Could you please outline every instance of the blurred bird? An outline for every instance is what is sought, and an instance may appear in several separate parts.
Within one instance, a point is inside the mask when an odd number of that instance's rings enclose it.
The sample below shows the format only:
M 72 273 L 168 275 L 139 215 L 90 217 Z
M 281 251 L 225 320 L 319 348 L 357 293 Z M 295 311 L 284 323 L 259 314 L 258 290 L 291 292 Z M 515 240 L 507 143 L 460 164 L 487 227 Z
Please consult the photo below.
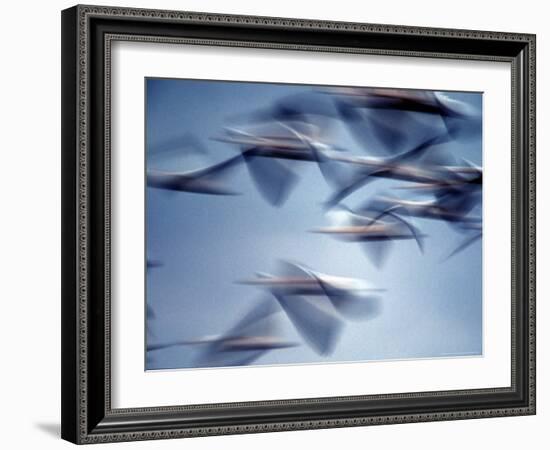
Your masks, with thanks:
M 278 99 L 268 106 L 237 117 L 232 117 L 233 122 L 252 124 L 261 124 L 279 122 L 285 123 L 298 122 L 315 124 L 321 128 L 325 129 L 333 125 L 333 121 L 340 119 L 340 115 L 331 99 L 316 90 L 312 89 L 310 90 L 288 95 Z
M 356 279 L 332 276 L 317 272 L 300 264 L 282 261 L 279 265 L 278 275 L 272 275 L 264 273 L 258 273 L 255 279 L 240 281 L 240 283 L 257 286 L 267 289 L 275 298 L 284 310 L 298 332 L 317 353 L 325 355 L 333 351 L 340 332 L 343 325 L 342 318 L 351 319 L 361 319 L 372 318 L 379 314 L 381 306 L 378 293 L 383 290 L 373 287 L 365 281 Z
M 424 219 L 432 219 L 444 221 L 450 223 L 476 223 L 482 220 L 478 217 L 471 217 L 468 214 L 472 209 L 477 200 L 474 196 L 466 194 L 449 195 L 440 198 L 425 200 L 408 200 L 400 198 L 379 197 L 371 202 L 371 209 L 376 209 L 382 212 L 391 212 L 396 215 L 405 214 L 412 217 L 416 217 Z
M 330 226 L 313 229 L 312 232 L 326 234 L 345 241 L 362 243 L 362 248 L 367 256 L 376 267 L 383 266 L 394 241 L 415 239 L 420 251 L 423 252 L 423 238 L 427 236 L 421 233 L 414 225 L 400 216 L 392 213 L 392 211 L 382 211 L 370 210 L 371 215 L 367 208 L 357 211 L 341 206 L 330 211 L 326 214 L 331 222 Z
M 353 134 L 360 143 L 367 144 L 374 138 L 377 142 L 390 151 L 404 143 L 411 143 L 411 137 L 420 138 L 424 132 L 430 134 L 430 127 L 433 131 L 439 122 L 434 122 L 433 116 L 440 118 L 448 134 L 454 139 L 470 139 L 481 134 L 479 113 L 471 106 L 463 102 L 452 99 L 442 92 L 421 90 L 381 88 L 359 87 L 338 87 L 324 90 L 333 96 L 342 118 L 348 125 Z M 432 116 L 427 120 L 421 121 L 427 116 Z
M 478 221 L 463 222 L 459 224 L 458 229 L 467 235 L 465 239 L 450 253 L 446 256 L 445 261 L 458 254 L 466 249 L 482 238 L 482 222 L 480 217 Z
M 225 177 L 230 174 L 233 170 L 244 162 L 243 155 L 237 155 L 223 162 L 201 169 L 181 173 L 175 172 L 168 172 L 153 170 L 148 170 L 147 175 L 147 187 L 156 188 L 174 191 L 216 195 L 237 195 L 238 193 L 228 186 L 225 181 Z
M 437 169 L 437 176 L 434 172 L 434 178 L 431 182 L 421 183 L 409 186 L 400 186 L 395 189 L 405 189 L 415 191 L 424 195 L 434 196 L 431 200 L 413 200 L 389 198 L 376 198 L 370 202 L 371 208 L 375 206 L 379 211 L 388 209 L 406 211 L 407 215 L 423 218 L 442 220 L 452 223 L 459 222 L 476 222 L 481 219 L 466 217 L 470 212 L 481 203 L 482 191 L 482 169 L 470 163 L 465 166 L 443 166 Z
M 476 183 L 471 184 L 467 182 L 463 184 L 452 182 L 448 186 L 443 183 L 435 183 L 425 187 L 424 193 L 432 192 L 435 199 L 411 200 L 400 198 L 377 197 L 367 203 L 367 208 L 374 211 L 378 211 L 380 214 L 389 213 L 397 217 L 412 217 L 442 221 L 446 223 L 456 230 L 469 235 L 446 259 L 457 254 L 482 237 L 482 217 L 475 214 L 481 199 L 481 186 Z
M 443 149 L 431 149 L 448 141 L 448 136 L 442 135 L 429 138 L 409 150 L 392 157 L 365 157 L 325 152 L 318 154 L 318 160 L 322 171 L 326 179 L 332 182 L 337 187 L 335 191 L 325 203 L 325 207 L 333 207 L 358 190 L 376 178 L 386 178 L 417 183 L 431 183 L 436 179 L 439 166 L 418 163 L 428 150 L 437 152 Z
M 438 198 L 444 197 L 449 194 L 458 193 L 464 194 L 480 192 L 483 181 L 483 173 L 482 168 L 463 158 L 464 165 L 448 164 L 443 163 L 438 165 L 431 163 L 426 164 L 432 173 L 432 180 L 420 182 L 414 185 L 402 186 L 397 187 L 396 189 L 404 189 L 416 191 L 426 194 L 432 194 Z
M 229 330 L 224 334 L 216 336 L 207 336 L 195 339 L 177 341 L 159 344 L 152 344 L 147 347 L 148 353 L 170 348 L 184 346 L 201 346 L 196 363 L 196 367 L 209 367 L 240 366 L 250 364 L 268 352 L 274 350 L 294 347 L 298 344 L 279 337 L 275 334 L 276 326 L 274 315 L 281 310 L 271 301 L 262 301 L 252 309 Z
M 325 91 L 330 93 L 347 98 L 353 105 L 375 109 L 395 109 L 405 111 L 420 112 L 439 115 L 446 117 L 465 117 L 474 114 L 474 110 L 465 103 L 457 100 L 453 100 L 443 93 L 435 91 L 412 89 L 401 89 L 378 87 L 335 87 Z
M 285 202 L 298 180 L 298 176 L 295 171 L 298 162 L 317 162 L 318 153 L 327 150 L 327 146 L 320 143 L 321 136 L 327 131 L 312 123 L 295 121 L 287 122 L 273 121 L 246 128 L 232 127 L 226 127 L 222 135 L 214 137 L 215 140 L 238 145 L 246 162 L 251 177 L 264 199 L 274 206 L 280 206 Z M 315 153 L 304 136 L 308 139 L 318 143 L 318 148 Z

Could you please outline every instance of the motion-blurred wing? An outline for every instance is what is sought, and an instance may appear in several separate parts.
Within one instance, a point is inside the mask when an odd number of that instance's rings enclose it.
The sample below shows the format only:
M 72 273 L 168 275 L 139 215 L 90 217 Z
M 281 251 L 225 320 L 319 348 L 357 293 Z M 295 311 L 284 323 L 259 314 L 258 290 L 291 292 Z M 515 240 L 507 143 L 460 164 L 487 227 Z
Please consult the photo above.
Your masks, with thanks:
M 404 126 L 408 120 L 413 120 L 409 113 L 389 110 L 387 111 L 380 110 L 378 111 L 367 113 L 368 120 L 375 136 L 387 153 L 396 153 L 396 149 L 401 148 L 409 138 L 408 135 L 413 128 L 410 123 Z
M 156 344 L 148 344 L 147 348 L 147 352 L 151 352 L 165 349 L 180 346 L 188 345 L 192 343 L 193 342 L 180 341 L 182 342 L 176 341 L 175 342 L 171 342 Z
M 302 119 L 306 116 L 314 115 L 328 117 L 336 117 L 337 113 L 331 101 L 325 96 L 315 92 L 305 92 L 287 96 L 276 102 L 271 111 L 272 117 L 277 120 L 291 120 Z
M 272 331 L 269 322 L 266 320 L 280 311 L 280 307 L 269 298 L 267 299 L 262 299 L 235 324 L 225 335 L 228 336 L 237 336 L 261 334 L 265 335 Z
M 331 159 L 328 155 L 326 149 L 319 149 L 317 145 L 312 142 L 313 135 L 307 135 L 298 128 L 290 127 L 283 125 L 298 139 L 309 149 L 315 160 L 318 164 L 322 174 L 326 181 L 334 185 L 339 188 L 350 183 L 350 181 L 356 172 L 356 168 L 351 168 L 350 165 L 342 162 Z M 332 153 L 340 149 L 331 148 Z M 321 126 L 320 131 L 322 132 L 323 128 Z
M 414 224 L 413 224 L 406 207 L 399 205 L 378 209 L 378 214 L 371 219 L 370 224 L 378 223 L 385 218 L 390 218 L 394 223 L 398 223 L 409 231 L 410 235 L 414 238 L 421 252 L 424 250 L 423 240 L 423 236 Z M 380 207 L 385 203 L 383 199 L 375 200 L 370 203 L 370 207 L 373 208 L 377 206 Z M 410 218 L 408 220 L 403 217 L 404 215 Z
M 295 296 L 277 296 L 277 299 L 297 331 L 314 351 L 322 355 L 327 355 L 333 352 L 338 337 L 343 324 L 332 308 L 327 308 L 319 298 L 314 298 Z
M 147 338 L 152 337 L 152 338 L 156 337 L 156 333 L 154 331 L 153 326 L 154 325 L 150 322 L 156 318 L 156 314 L 155 310 L 151 307 L 151 305 L 147 303 L 146 306 L 146 328 Z
M 434 194 L 436 198 L 438 206 L 444 208 L 448 211 L 457 215 L 466 215 L 480 203 L 482 199 L 482 193 L 479 184 L 473 183 L 474 184 L 467 183 L 461 184 L 459 183 L 455 184 L 443 185 L 435 190 Z
M 236 156 L 217 164 L 201 169 L 180 173 L 166 172 L 151 170 L 147 172 L 147 185 L 150 187 L 176 191 L 226 195 L 237 194 L 224 185 L 224 177 L 228 175 L 230 171 L 244 162 L 243 156 L 240 154 Z
M 423 253 L 424 249 L 424 245 L 423 238 L 424 236 L 412 222 L 412 218 L 406 219 L 402 216 L 404 215 L 409 216 L 408 209 L 397 206 L 385 210 L 377 220 L 378 220 L 386 216 L 389 216 L 406 228 L 414 238 L 421 253 Z
M 376 168 L 371 170 L 359 169 L 355 171 L 347 185 L 334 193 L 325 203 L 326 207 L 331 207 L 337 204 L 368 183 L 373 176 L 386 172 L 388 170 L 384 165 L 380 168 Z M 441 144 L 448 141 L 451 138 L 446 134 L 435 136 L 423 141 L 411 149 L 396 156 L 387 159 L 387 166 L 390 167 L 395 164 L 402 163 L 417 159 L 424 155 L 427 150 L 433 146 Z
M 444 133 L 429 137 L 410 149 L 394 157 L 389 159 L 389 162 L 393 164 L 396 163 L 401 163 L 416 160 L 425 155 L 428 149 L 434 146 L 442 144 L 448 142 L 452 139 L 450 135 L 445 131 Z
M 149 170 L 147 173 L 147 187 L 171 190 L 184 190 L 187 181 L 185 177 L 180 175 L 171 173 L 153 170 Z
M 326 96 L 316 92 L 299 92 L 301 93 L 292 94 L 275 101 L 269 107 L 257 110 L 250 113 L 236 115 L 231 118 L 232 122 L 261 123 L 276 121 L 288 121 L 305 120 L 313 116 L 329 118 L 336 118 L 338 114 L 333 105 Z
M 295 278 L 314 278 L 311 269 L 302 264 L 294 262 L 283 260 L 279 260 L 277 267 L 277 272 L 280 276 L 284 277 Z
M 473 235 L 465 240 L 446 257 L 445 260 L 447 260 L 451 258 L 461 252 L 480 239 L 481 239 L 482 235 L 481 233 Z
M 390 240 L 380 240 L 378 241 L 366 241 L 361 244 L 363 250 L 365 254 L 375 267 L 381 268 L 385 265 L 390 251 L 393 246 L 393 242 Z
M 332 160 L 319 151 L 317 160 L 319 165 L 319 168 L 325 180 L 334 188 L 339 190 L 352 184 L 357 180 L 359 175 L 363 176 L 363 172 L 358 171 L 357 168 L 348 163 Z
M 219 163 L 207 167 L 203 169 L 196 170 L 188 173 L 189 176 L 196 178 L 207 179 L 212 178 L 216 180 L 228 174 L 233 169 L 241 165 L 244 161 L 243 154 L 238 155 L 233 157 Z
M 229 330 L 224 335 L 221 339 L 214 341 L 207 345 L 199 355 L 197 359 L 198 364 L 202 366 L 224 366 L 245 365 L 250 364 L 257 359 L 270 350 L 269 348 L 256 348 L 242 349 L 224 346 L 224 339 L 261 336 L 272 336 L 276 327 L 273 315 L 281 311 L 280 307 L 270 299 L 263 299 L 249 311 Z
M 349 320 L 361 320 L 373 318 L 377 316 L 381 313 L 382 305 L 381 298 L 375 295 L 363 296 L 331 296 L 330 298 L 331 302 L 338 312 L 344 317 Z
M 343 122 L 357 143 L 366 151 L 371 152 L 378 142 L 375 136 L 374 131 L 372 126 L 367 126 L 367 120 L 363 114 L 354 106 L 345 101 L 337 101 L 337 105 L 341 121 Z M 381 148 L 386 151 L 385 147 Z
M 326 209 L 333 207 L 341 202 L 349 196 L 372 181 L 374 175 L 384 172 L 384 169 L 380 170 L 376 169 L 371 171 L 360 170 L 356 170 L 350 182 L 344 187 L 334 192 L 324 203 Z
M 280 206 L 285 202 L 298 179 L 297 175 L 283 163 L 273 158 L 256 156 L 248 156 L 246 159 L 248 169 L 253 181 L 264 199 L 274 206 Z
M 467 142 L 473 140 L 479 140 L 482 134 L 482 122 L 481 115 L 449 115 L 443 116 L 443 120 L 449 135 L 455 140 L 458 140 Z
M 419 157 L 419 162 L 424 166 L 428 166 L 438 169 L 440 166 L 442 171 L 444 167 L 451 167 L 456 165 L 457 161 L 456 157 L 446 148 L 442 148 L 435 151 L 426 152 Z M 449 173 L 448 175 L 453 175 Z
M 330 281 L 325 280 L 321 274 L 315 274 L 316 278 L 326 294 L 327 297 L 336 310 L 347 319 L 358 320 L 375 317 L 380 313 L 381 306 L 380 301 L 380 297 L 376 295 L 359 295 L 351 291 L 347 291 L 339 287 L 334 286 Z

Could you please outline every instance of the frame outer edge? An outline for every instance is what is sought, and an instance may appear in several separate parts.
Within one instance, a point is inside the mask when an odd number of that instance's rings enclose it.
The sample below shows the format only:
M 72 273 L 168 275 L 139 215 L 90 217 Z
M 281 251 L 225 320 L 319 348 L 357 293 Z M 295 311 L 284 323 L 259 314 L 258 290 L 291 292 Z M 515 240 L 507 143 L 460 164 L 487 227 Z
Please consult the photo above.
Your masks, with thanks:
M 77 20 L 78 12 L 76 6 L 61 12 L 62 31 L 61 90 L 62 94 L 61 159 L 62 170 L 61 217 L 62 264 L 61 271 L 62 282 L 61 295 L 62 308 L 61 329 L 62 354 L 61 363 L 61 437 L 74 443 L 78 442 L 78 407 L 77 403 L 78 381 L 78 348 L 77 335 L 78 331 L 77 290 L 77 263 L 76 259 L 77 238 L 77 173 L 76 169 L 77 159 L 77 113 L 78 109 L 77 94 Z
M 86 8 L 81 5 L 76 5 L 77 19 L 76 27 L 78 41 L 76 74 L 78 94 L 77 137 L 77 145 L 76 149 L 77 157 L 77 184 L 78 224 L 77 257 L 78 271 L 77 276 L 78 290 L 77 294 L 78 322 L 78 333 L 76 337 L 78 342 L 78 370 L 77 375 L 78 383 L 77 400 L 78 434 L 76 443 L 80 444 L 92 442 L 89 437 L 88 371 L 88 351 L 89 317 L 91 310 L 88 305 L 90 299 L 88 287 L 89 244 L 90 240 L 88 232 L 90 207 L 88 199 L 88 193 L 90 180 L 89 173 L 89 129 L 90 107 L 88 95 L 89 89 L 88 77 L 90 37 L 88 28 L 89 18 Z

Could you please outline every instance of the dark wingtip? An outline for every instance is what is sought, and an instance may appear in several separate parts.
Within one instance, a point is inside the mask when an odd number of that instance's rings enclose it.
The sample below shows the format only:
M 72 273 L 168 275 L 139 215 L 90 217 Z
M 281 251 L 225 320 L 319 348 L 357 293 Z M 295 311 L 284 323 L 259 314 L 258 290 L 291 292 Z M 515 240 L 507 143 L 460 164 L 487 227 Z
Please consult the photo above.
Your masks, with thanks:
M 473 244 L 479 239 L 481 239 L 482 235 L 481 233 L 473 236 L 465 240 L 458 246 L 449 254 L 441 260 L 441 262 L 445 262 L 463 251 Z

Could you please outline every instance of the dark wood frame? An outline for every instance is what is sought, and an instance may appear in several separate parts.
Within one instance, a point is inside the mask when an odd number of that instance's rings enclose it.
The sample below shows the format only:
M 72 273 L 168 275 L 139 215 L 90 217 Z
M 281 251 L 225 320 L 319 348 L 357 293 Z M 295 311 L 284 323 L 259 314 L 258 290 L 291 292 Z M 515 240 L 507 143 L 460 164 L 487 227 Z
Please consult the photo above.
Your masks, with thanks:
M 76 6 L 62 12 L 62 438 L 77 443 L 87 443 L 257 432 L 535 414 L 535 35 L 523 34 L 241 16 L 89 6 Z M 129 40 L 288 49 L 463 59 L 506 61 L 512 66 L 512 174 L 512 385 L 502 388 L 310 399 L 129 409 L 112 409 L 110 398 L 110 104 L 110 43 L 114 40 Z

